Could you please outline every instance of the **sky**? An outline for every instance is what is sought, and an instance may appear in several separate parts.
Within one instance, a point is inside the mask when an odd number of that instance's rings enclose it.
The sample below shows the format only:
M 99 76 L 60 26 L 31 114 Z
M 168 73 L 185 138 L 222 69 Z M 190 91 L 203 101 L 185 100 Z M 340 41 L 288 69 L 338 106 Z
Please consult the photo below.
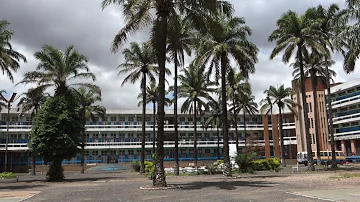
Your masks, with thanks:
M 95 83 L 102 88 L 102 105 L 108 108 L 137 109 L 137 96 L 140 91 L 140 82 L 133 84 L 128 83 L 121 87 L 122 81 L 125 75 L 118 75 L 117 66 L 125 61 L 121 51 L 126 45 L 115 54 L 110 51 L 110 46 L 114 36 L 125 25 L 119 6 L 112 5 L 102 10 L 100 0 L 0 0 L 0 20 L 7 20 L 12 24 L 8 27 L 15 32 L 11 41 L 13 48 L 26 56 L 28 63 L 22 63 L 19 71 L 14 74 L 15 84 L 20 81 L 25 72 L 34 70 L 39 62 L 32 56 L 35 52 L 40 51 L 43 45 L 47 44 L 63 50 L 72 44 L 77 50 L 88 58 L 91 71 L 96 74 L 97 79 Z M 276 22 L 285 11 L 292 10 L 300 14 L 304 13 L 307 8 L 321 4 L 326 7 L 333 3 L 337 3 L 341 8 L 345 6 L 344 0 L 230 0 L 235 9 L 235 16 L 244 17 L 248 26 L 252 29 L 253 35 L 249 38 L 260 50 L 258 55 L 259 61 L 256 65 L 256 71 L 250 78 L 253 93 L 258 102 L 264 97 L 263 91 L 271 85 L 278 86 L 283 84 L 287 87 L 291 87 L 292 69 L 281 61 L 281 55 L 270 61 L 269 56 L 275 44 L 267 41 L 268 37 L 276 27 Z M 348 75 L 342 70 L 342 56 L 334 55 L 335 64 L 332 68 L 337 72 L 336 82 L 344 82 L 359 78 L 359 69 Z M 6 75 L 0 75 L 1 89 L 7 90 L 8 94 L 14 92 L 21 93 L 26 91 L 29 86 L 23 85 L 13 85 Z M 139 42 L 148 41 L 149 28 L 139 31 L 128 40 Z M 185 64 L 190 64 L 192 58 L 188 57 Z M 168 82 L 173 83 L 173 77 L 168 77 Z M 169 64 L 169 69 L 173 70 L 173 65 Z M 183 100 L 180 100 L 180 107 Z

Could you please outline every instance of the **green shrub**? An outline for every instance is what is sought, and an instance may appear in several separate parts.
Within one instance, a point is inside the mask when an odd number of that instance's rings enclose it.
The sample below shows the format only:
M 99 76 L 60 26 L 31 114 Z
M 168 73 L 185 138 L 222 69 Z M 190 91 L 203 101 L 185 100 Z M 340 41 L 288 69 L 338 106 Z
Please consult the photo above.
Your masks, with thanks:
M 269 158 L 271 159 L 267 159 L 269 165 L 271 170 L 274 170 L 278 172 L 281 164 L 281 160 L 278 158 Z
M 145 166 L 145 173 L 147 177 L 151 180 L 152 180 L 154 174 L 155 168 L 155 166 L 153 162 L 146 161 L 144 162 Z
M 0 174 L 0 179 L 12 179 L 17 177 L 11 172 L 3 172 L 1 173 Z
M 206 166 L 206 169 L 208 169 L 209 174 L 212 175 L 216 173 L 217 171 L 217 165 L 211 164 L 210 164 Z
M 269 161 L 265 159 L 260 159 L 262 160 L 257 160 L 253 161 L 254 165 L 254 169 L 258 171 L 269 170 L 270 170 L 270 168 Z
M 132 162 L 132 169 L 136 172 L 140 172 L 140 168 L 141 166 L 139 161 L 136 161 Z
M 217 160 L 217 165 L 220 165 L 224 163 L 224 160 Z
M 253 173 L 255 169 L 255 164 L 253 160 L 254 158 L 254 154 L 240 154 L 236 156 L 235 161 L 236 163 L 239 167 L 239 172 L 244 173 L 248 173 L 246 172 Z

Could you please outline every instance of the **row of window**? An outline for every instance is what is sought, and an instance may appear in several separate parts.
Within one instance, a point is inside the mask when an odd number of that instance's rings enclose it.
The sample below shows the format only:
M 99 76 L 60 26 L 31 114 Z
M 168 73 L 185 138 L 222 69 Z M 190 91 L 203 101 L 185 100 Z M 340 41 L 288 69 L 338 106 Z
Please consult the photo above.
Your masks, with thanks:
M 85 155 L 89 156 L 90 155 L 97 156 L 101 154 L 104 155 L 117 155 L 117 150 L 111 150 L 101 151 L 95 150 L 91 151 L 87 150 L 85 151 Z M 132 155 L 136 154 L 139 155 L 141 154 L 141 150 L 119 150 L 118 153 L 120 155 Z M 198 149 L 198 154 L 204 153 L 207 154 L 213 153 L 211 151 L 211 149 Z M 167 154 L 171 154 L 175 153 L 175 150 L 173 149 L 165 149 L 165 153 Z M 187 149 L 180 149 L 180 154 L 187 154 Z M 148 149 L 145 150 L 145 155 L 148 155 L 152 153 L 152 151 Z M 189 153 L 192 154 L 196 151 L 193 149 L 189 149 Z M 216 152 L 217 152 L 217 149 L 212 149 Z

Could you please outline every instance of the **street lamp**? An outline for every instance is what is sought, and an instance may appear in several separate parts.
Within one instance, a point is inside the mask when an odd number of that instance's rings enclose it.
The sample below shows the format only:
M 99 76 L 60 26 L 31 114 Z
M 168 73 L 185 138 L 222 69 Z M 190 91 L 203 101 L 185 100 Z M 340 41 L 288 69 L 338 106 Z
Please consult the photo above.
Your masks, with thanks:
M 5 152 L 5 157 L 4 168 L 4 172 L 8 171 L 7 170 L 7 165 L 8 149 L 9 133 L 9 129 L 10 115 L 10 111 L 11 103 L 15 101 L 16 100 L 15 97 L 17 94 L 18 93 L 13 93 L 10 99 L 5 98 L 2 93 L 0 93 L 1 99 L 7 103 L 8 112 L 7 113 L 7 120 L 6 135 Z

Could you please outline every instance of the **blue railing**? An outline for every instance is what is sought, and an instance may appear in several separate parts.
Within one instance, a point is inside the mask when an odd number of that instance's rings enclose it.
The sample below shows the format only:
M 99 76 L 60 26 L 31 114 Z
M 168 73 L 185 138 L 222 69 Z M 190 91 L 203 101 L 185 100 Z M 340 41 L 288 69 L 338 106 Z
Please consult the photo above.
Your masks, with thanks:
M 360 109 L 356 109 L 354 110 L 348 111 L 336 113 L 335 117 L 337 118 L 338 117 L 349 115 L 353 114 L 360 113 Z
M 360 95 L 360 91 L 356 91 L 356 92 L 341 96 L 335 98 L 335 101 L 337 101 L 345 99 L 359 95 Z
M 344 128 L 336 129 L 337 133 L 342 133 L 346 132 L 359 131 L 360 130 L 360 126 L 352 126 L 354 127 L 350 127 Z

